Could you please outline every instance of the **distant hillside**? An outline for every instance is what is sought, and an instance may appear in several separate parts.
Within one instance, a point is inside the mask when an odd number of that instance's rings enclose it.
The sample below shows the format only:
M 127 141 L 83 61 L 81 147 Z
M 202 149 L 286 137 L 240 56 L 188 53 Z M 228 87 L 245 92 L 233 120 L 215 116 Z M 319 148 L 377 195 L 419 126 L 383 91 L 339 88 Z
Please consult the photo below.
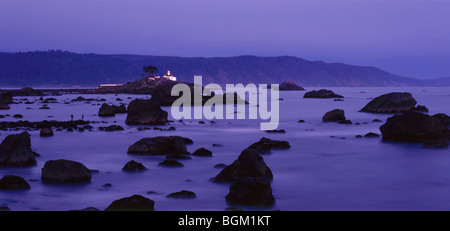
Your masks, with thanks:
M 398 76 L 373 67 L 356 66 L 339 63 L 326 63 L 319 61 L 310 61 L 295 57 L 286 56 L 278 57 L 267 57 L 245 56 L 209 58 L 193 58 L 162 56 L 117 55 L 81 54 L 62 51 L 38 51 L 36 52 L 12 53 L 0 53 L 0 86 L 4 87 L 39 86 L 96 86 L 102 83 L 124 83 L 142 78 L 142 66 L 147 65 L 157 66 L 161 75 L 169 69 L 180 81 L 193 82 L 193 75 L 203 75 L 203 84 L 212 82 L 221 84 L 232 83 L 280 83 L 284 81 L 293 81 L 302 86 L 418 86 L 442 84 L 437 83 Z M 441 81 L 446 85 L 450 85 L 449 81 Z

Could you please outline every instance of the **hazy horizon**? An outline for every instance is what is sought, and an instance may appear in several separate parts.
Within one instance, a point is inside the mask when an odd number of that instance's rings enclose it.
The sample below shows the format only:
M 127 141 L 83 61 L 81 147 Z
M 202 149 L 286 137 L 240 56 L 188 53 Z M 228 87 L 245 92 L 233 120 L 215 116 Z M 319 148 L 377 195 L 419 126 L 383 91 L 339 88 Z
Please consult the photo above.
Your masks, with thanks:
M 450 21 L 450 2 L 439 0 L 426 1 L 422 0 L 409 1 L 405 0 L 393 1 L 382 0 L 361 2 L 356 0 L 334 1 L 329 0 L 315 1 L 308 0 L 302 1 L 283 0 L 275 2 L 266 0 L 258 1 L 218 1 L 194 0 L 189 2 L 178 0 L 149 2 L 140 0 L 131 1 L 117 0 L 80 1 L 58 0 L 2 0 L 0 4 L 0 50 L 7 52 L 24 52 L 28 51 L 58 49 L 78 53 L 115 54 L 125 54 L 190 57 L 225 57 L 245 55 L 265 56 L 292 56 L 309 60 L 319 60 L 329 63 L 336 62 L 362 66 L 373 66 L 397 75 L 419 79 L 432 79 L 450 76 L 450 33 L 445 22 Z

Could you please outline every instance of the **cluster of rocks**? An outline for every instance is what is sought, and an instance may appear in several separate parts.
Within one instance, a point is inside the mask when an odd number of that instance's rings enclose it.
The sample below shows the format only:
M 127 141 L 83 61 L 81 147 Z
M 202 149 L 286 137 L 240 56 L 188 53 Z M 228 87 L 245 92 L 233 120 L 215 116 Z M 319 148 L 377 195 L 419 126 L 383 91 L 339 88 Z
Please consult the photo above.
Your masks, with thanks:
M 106 103 L 103 103 L 100 108 L 98 114 L 98 116 L 103 117 L 111 117 L 116 115 L 114 114 L 122 114 L 127 113 L 127 110 L 124 104 L 122 104 L 118 106 L 114 105 L 110 105 Z
M 20 120 L 18 121 L 4 121 L 0 122 L 0 130 L 17 129 L 29 129 L 33 130 L 45 128 L 51 128 L 72 130 L 79 130 L 79 128 L 85 129 L 89 127 L 84 127 L 91 123 L 90 121 L 79 120 L 67 121 L 57 121 L 53 120 L 47 121 L 47 120 L 35 122 Z

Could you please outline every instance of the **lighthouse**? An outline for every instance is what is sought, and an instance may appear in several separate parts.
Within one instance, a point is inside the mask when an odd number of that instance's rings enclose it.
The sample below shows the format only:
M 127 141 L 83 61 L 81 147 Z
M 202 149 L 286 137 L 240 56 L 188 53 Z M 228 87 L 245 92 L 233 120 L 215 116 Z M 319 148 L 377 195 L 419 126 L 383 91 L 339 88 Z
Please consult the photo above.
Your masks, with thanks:
M 171 73 L 169 69 L 167 72 L 163 77 L 164 78 L 166 78 L 172 81 L 176 81 L 178 79 L 172 74 Z

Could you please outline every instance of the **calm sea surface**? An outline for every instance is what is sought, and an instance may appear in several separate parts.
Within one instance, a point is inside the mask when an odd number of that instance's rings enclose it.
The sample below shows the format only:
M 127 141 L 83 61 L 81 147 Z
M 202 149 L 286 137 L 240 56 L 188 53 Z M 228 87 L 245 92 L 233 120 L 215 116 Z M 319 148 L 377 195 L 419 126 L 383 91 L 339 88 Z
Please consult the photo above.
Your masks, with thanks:
M 0 191 L 0 205 L 7 206 L 12 210 L 64 210 L 81 209 L 91 206 L 104 210 L 113 200 L 138 194 L 155 200 L 155 210 L 223 210 L 228 207 L 225 197 L 229 190 L 229 184 L 219 184 L 209 181 L 222 170 L 214 167 L 218 163 L 231 164 L 245 148 L 263 137 L 291 142 L 291 150 L 275 150 L 262 156 L 274 175 L 272 187 L 276 202 L 274 206 L 267 208 L 234 206 L 248 210 L 450 210 L 450 149 L 423 149 L 420 144 L 409 144 L 382 142 L 381 138 L 368 138 L 358 139 L 354 136 L 372 132 L 380 134 L 379 128 L 390 115 L 357 112 L 373 98 L 389 92 L 411 92 L 420 105 L 428 106 L 431 115 L 438 113 L 450 114 L 450 88 L 421 87 L 417 88 L 327 88 L 346 97 L 341 102 L 330 99 L 302 99 L 304 91 L 280 92 L 280 124 L 278 129 L 285 129 L 286 133 L 267 133 L 260 130 L 260 120 L 217 120 L 213 123 L 198 124 L 198 120 L 175 121 L 160 128 L 176 127 L 176 131 L 166 131 L 152 130 L 138 131 L 139 126 L 129 126 L 124 123 L 127 114 L 118 114 L 114 117 L 102 118 L 96 115 L 102 102 L 74 102 L 70 104 L 62 104 L 80 95 L 47 96 L 58 99 L 58 103 L 49 104 L 50 110 L 40 110 L 42 103 L 26 104 L 11 104 L 11 110 L 0 110 L 0 115 L 11 114 L 0 121 L 14 121 L 21 120 L 36 121 L 49 120 L 68 121 L 72 113 L 77 120 L 83 115 L 86 121 L 105 121 L 109 123 L 93 123 L 93 131 L 78 132 L 56 131 L 54 137 L 39 137 L 39 131 L 31 131 L 32 149 L 41 155 L 37 160 L 37 166 L 22 168 L 0 168 L 0 177 L 7 174 L 22 176 L 31 184 L 31 190 L 22 192 L 10 192 Z M 127 154 L 127 148 L 143 137 L 178 135 L 190 138 L 195 142 L 187 147 L 191 153 L 201 146 L 213 151 L 213 157 L 194 157 L 190 160 L 181 160 L 185 167 L 179 168 L 169 168 L 157 166 L 165 156 L 140 156 Z M 67 186 L 42 184 L 40 180 L 41 170 L 46 160 L 65 159 L 81 162 L 90 169 L 99 170 L 88 184 Z M 343 109 L 347 118 L 355 124 L 322 123 L 321 118 L 326 112 L 336 108 Z M 87 98 L 103 98 L 112 104 L 129 103 L 132 99 L 149 97 L 144 95 L 81 95 Z M 150 170 L 139 173 L 124 173 L 121 169 L 130 159 L 140 162 Z M 169 193 L 188 189 L 196 193 L 196 199 L 177 199 L 165 198 Z M 106 126 L 117 124 L 125 127 L 124 131 L 106 132 L 97 130 L 99 126 Z M 10 134 L 22 131 L 0 131 L 0 141 Z M 14 97 L 17 103 L 24 98 L 34 101 L 39 97 Z M 23 114 L 23 119 L 11 118 L 15 114 Z M 222 144 L 222 147 L 213 147 L 212 144 Z M 371 122 L 379 118 L 383 123 Z M 162 107 L 169 112 L 170 118 L 170 107 Z M 102 187 L 109 182 L 112 187 Z M 298 123 L 301 118 L 307 122 Z M 124 101 L 115 101 L 119 97 Z

